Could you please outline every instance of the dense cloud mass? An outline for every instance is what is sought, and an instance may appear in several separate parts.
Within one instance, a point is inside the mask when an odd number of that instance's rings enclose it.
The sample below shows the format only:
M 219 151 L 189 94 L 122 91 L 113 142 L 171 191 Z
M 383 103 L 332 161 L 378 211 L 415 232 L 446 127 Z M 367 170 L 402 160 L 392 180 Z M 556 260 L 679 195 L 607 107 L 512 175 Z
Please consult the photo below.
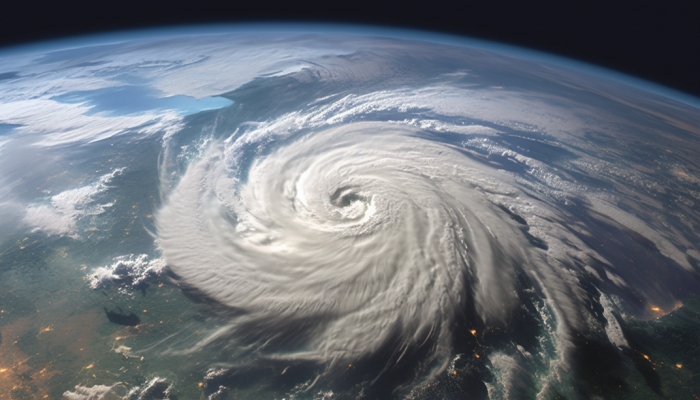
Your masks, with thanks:
M 517 197 L 517 193 L 507 184 L 511 179 L 494 171 L 485 171 L 453 148 L 417 138 L 415 128 L 385 123 L 359 123 L 332 128 L 297 139 L 293 143 L 252 162 L 247 171 L 238 171 L 240 152 L 229 149 L 213 150 L 189 169 L 158 216 L 159 243 L 174 272 L 185 281 L 221 303 L 244 312 L 233 324 L 255 326 L 254 336 L 298 334 L 299 325 L 309 327 L 303 338 L 309 351 L 290 357 L 307 357 L 331 363 L 347 363 L 376 351 L 395 334 L 401 335 L 397 352 L 435 336 L 439 342 L 435 351 L 448 354 L 451 324 L 467 299 L 474 301 L 479 314 L 488 321 L 502 321 L 516 301 L 513 295 L 514 268 L 529 259 L 524 250 L 526 241 L 514 222 L 497 208 L 496 197 Z
M 641 243 L 654 242 L 655 250 L 675 265 L 675 275 L 693 271 L 694 251 L 683 252 L 666 234 L 621 205 L 622 199 L 572 176 L 590 173 L 608 162 L 588 150 L 583 134 L 591 125 L 569 111 L 533 98 L 525 103 L 523 94 L 470 89 L 446 79 L 442 84 L 327 97 L 261 122 L 243 124 L 232 134 L 201 142 L 181 178 L 161 181 L 166 203 L 157 216 L 158 243 L 169 266 L 184 288 L 227 309 L 231 319 L 192 348 L 237 344 L 260 346 L 253 358 L 318 362 L 328 373 L 377 354 L 387 354 L 380 362 L 390 365 L 408 354 L 419 353 L 432 366 L 426 376 L 442 373 L 454 361 L 456 336 L 461 323 L 480 330 L 503 329 L 511 339 L 511 351 L 494 351 L 488 358 L 502 381 L 491 386 L 491 392 L 506 395 L 517 382 L 536 382 L 544 395 L 574 367 L 579 338 L 592 330 L 600 332 L 617 348 L 629 347 L 616 316 L 620 312 L 644 315 L 645 304 L 626 305 L 625 300 L 645 295 L 650 303 L 674 307 L 670 291 L 642 283 L 640 271 L 618 266 L 588 240 L 600 228 L 580 218 L 603 221 Z M 534 332 L 522 332 L 513 324 L 526 309 L 531 315 Z M 605 124 L 605 116 L 584 105 L 577 111 Z M 602 172 L 639 176 L 633 169 L 616 165 Z M 547 365 L 546 372 L 527 371 L 535 358 Z M 503 139 L 524 141 L 521 147 L 508 145 Z M 651 270 L 642 273 L 661 279 L 663 272 Z M 540 342 L 526 350 L 519 343 Z M 542 146 L 539 155 L 526 146 Z M 166 161 L 160 176 L 170 175 Z M 551 157 L 562 153 L 566 163 Z M 625 190 L 638 190 L 627 181 Z M 612 252 L 627 252 L 624 246 Z

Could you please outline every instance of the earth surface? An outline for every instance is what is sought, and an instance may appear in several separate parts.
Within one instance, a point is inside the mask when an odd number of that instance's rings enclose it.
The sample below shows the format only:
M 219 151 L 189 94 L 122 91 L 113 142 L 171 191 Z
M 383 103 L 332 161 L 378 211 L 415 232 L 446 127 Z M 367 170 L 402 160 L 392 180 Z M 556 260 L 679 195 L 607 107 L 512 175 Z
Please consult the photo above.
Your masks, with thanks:
M 700 114 L 699 101 L 644 82 L 559 58 L 495 44 L 425 33 L 346 27 L 260 25 L 188 28 L 95 36 L 7 49 L 0 53 L 0 399 L 480 399 L 697 398 L 700 394 Z

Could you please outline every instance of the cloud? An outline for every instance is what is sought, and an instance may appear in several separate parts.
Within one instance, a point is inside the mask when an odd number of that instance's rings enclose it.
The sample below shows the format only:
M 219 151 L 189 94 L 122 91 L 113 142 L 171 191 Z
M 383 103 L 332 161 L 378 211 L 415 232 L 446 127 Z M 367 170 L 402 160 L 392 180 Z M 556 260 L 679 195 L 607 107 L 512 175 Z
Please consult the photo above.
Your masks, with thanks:
M 74 391 L 67 391 L 63 393 L 62 400 L 122 400 L 126 398 L 127 393 L 127 389 L 122 383 L 118 383 L 111 386 L 103 385 L 95 385 L 91 387 L 81 386 L 79 385 L 75 387 Z
M 92 289 L 97 289 L 114 285 L 120 286 L 120 292 L 127 292 L 134 289 L 141 289 L 151 281 L 159 276 L 164 272 L 165 264 L 161 258 L 151 259 L 145 254 L 136 255 L 131 254 L 129 255 L 116 257 L 111 265 L 96 268 L 87 276 L 89 285 Z
M 43 146 L 52 146 L 68 144 L 78 142 L 94 142 L 129 133 L 136 133 L 144 136 L 160 133 L 167 135 L 180 129 L 182 118 L 176 112 L 170 111 L 151 112 L 137 115 L 117 116 L 110 116 L 98 114 L 89 114 L 91 107 L 86 104 L 68 104 L 46 99 L 33 99 L 0 104 L 0 123 L 20 125 L 13 131 L 17 134 L 32 134 L 38 136 L 36 144 Z
M 42 231 L 50 235 L 57 235 L 78 238 L 78 221 L 89 216 L 101 215 L 114 203 L 96 203 L 95 198 L 110 188 L 109 184 L 115 176 L 120 175 L 125 168 L 118 168 L 109 173 L 102 176 L 94 183 L 75 189 L 65 191 L 51 197 L 48 204 L 32 204 L 27 207 L 24 221 L 36 230 Z

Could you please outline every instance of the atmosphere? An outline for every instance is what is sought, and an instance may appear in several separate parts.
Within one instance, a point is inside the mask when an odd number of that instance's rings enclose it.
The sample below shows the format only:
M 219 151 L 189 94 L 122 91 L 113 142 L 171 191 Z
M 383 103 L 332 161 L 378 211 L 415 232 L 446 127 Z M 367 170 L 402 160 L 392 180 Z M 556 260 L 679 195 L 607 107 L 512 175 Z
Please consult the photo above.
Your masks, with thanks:
M 265 23 L 201 25 L 108 33 L 14 47 L 0 54 L 0 399 L 132 400 L 139 399 L 621 399 L 692 398 L 699 395 L 700 261 L 700 111 L 696 97 L 653 82 L 542 52 L 441 33 L 354 25 Z
M 10 45 L 96 33 L 178 26 L 185 24 L 285 22 L 345 24 L 357 24 L 419 30 L 458 35 L 520 46 L 560 55 L 612 69 L 622 73 L 659 83 L 700 97 L 700 80 L 696 74 L 700 69 L 700 57 L 697 48 L 700 32 L 697 16 L 700 12 L 700 4 L 692 1 L 673 0 L 660 3 L 613 0 L 600 3 L 576 0 L 565 2 L 539 1 L 506 1 L 488 2 L 433 0 L 430 4 L 365 0 L 327 2 L 316 0 L 281 1 L 277 0 L 237 1 L 195 0 L 169 0 L 102 2 L 79 0 L 64 2 L 30 0 L 9 2 L 0 16 L 0 45 Z

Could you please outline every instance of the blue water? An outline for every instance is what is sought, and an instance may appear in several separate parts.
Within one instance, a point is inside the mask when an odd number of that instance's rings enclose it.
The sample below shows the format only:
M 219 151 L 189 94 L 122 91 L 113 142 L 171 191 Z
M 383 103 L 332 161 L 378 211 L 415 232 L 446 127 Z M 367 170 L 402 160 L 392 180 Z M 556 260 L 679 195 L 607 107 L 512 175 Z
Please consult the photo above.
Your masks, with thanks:
M 8 80 L 17 78 L 19 75 L 20 74 L 16 71 L 12 71 L 10 72 L 6 72 L 0 73 L 0 81 L 4 80 Z
M 0 136 L 7 135 L 11 133 L 12 133 L 13 129 L 19 126 L 20 125 L 10 124 L 0 123 Z
M 148 87 L 127 85 L 88 91 L 76 91 L 53 97 L 52 100 L 64 103 L 86 103 L 93 107 L 88 114 L 95 114 L 99 113 L 114 116 L 119 116 L 142 113 L 147 111 L 160 110 L 174 110 L 183 115 L 188 115 L 208 110 L 212 110 L 230 106 L 233 101 L 220 97 L 207 97 L 200 99 L 182 95 L 166 97 L 159 97 L 156 91 Z

